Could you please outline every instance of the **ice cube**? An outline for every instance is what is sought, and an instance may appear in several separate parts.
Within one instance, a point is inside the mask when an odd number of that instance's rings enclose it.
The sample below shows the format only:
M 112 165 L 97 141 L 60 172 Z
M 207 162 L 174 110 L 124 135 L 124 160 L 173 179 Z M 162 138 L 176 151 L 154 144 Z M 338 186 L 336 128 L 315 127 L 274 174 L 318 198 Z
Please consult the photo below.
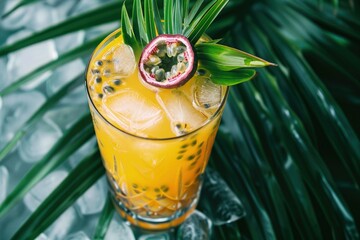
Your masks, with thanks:
M 0 90 L 7 86 L 9 83 L 8 74 L 6 68 L 6 63 L 5 58 L 0 58 L 0 65 L 1 79 Z M 1 107 L 1 97 L 0 99 L 0 109 Z
M 30 214 L 29 210 L 27 210 L 27 209 L 22 202 L 19 202 L 3 215 L 0 218 L 0 238 L 1 240 L 5 240 L 14 239 L 13 236 L 18 229 L 19 231 L 19 227 L 22 226 L 25 221 L 29 218 Z
M 56 8 L 51 7 L 46 5 L 43 3 L 39 2 L 29 6 L 31 8 L 35 9 L 35 12 L 26 24 L 26 27 L 35 31 L 40 31 L 61 21 L 61 19 L 59 13 Z
M 193 94 L 194 100 L 193 98 L 193 103 L 194 107 L 202 112 L 208 116 L 210 116 L 214 114 L 214 113 L 219 107 L 223 98 L 222 88 L 221 86 L 214 83 L 207 77 L 197 77 L 195 85 Z
M 111 48 L 108 52 L 104 54 L 104 59 L 111 59 L 111 63 L 106 65 L 104 65 L 104 70 L 103 74 L 107 75 L 122 77 L 127 77 L 131 75 L 134 71 L 136 66 L 136 61 L 134 53 L 132 48 L 128 45 L 121 43 Z
M 97 7 L 103 3 L 108 2 L 108 0 L 88 0 L 84 1 L 84 0 L 79 2 L 71 13 L 71 15 L 77 15 L 81 13 L 89 11 Z
M 67 129 L 73 125 L 87 110 L 88 109 L 83 106 L 79 105 L 62 105 L 60 106 L 50 110 L 45 114 L 44 119 L 49 119 L 62 129 L 63 131 Z
M 162 119 L 163 113 L 161 109 L 157 105 L 138 93 L 134 91 L 127 89 L 123 89 L 114 94 L 107 97 L 104 101 L 104 108 L 112 119 L 116 122 L 130 131 L 136 133 L 138 133 L 145 129 L 150 128 L 158 123 Z
M 24 200 L 25 205 L 27 206 L 29 210 L 33 211 L 37 210 L 36 209 L 47 196 L 65 179 L 68 174 L 68 172 L 64 170 L 58 170 L 56 171 L 51 173 L 39 182 L 25 195 Z
M 9 173 L 6 167 L 4 166 L 0 166 L 0 206 L 5 199 L 7 195 L 8 184 L 9 180 Z
M 85 232 L 81 231 L 74 233 L 69 235 L 65 237 L 65 240 L 90 240 L 90 239 L 86 234 Z
M 107 185 L 105 177 L 103 177 L 92 186 L 78 199 L 76 203 L 78 208 L 80 209 L 80 212 L 84 215 L 89 215 L 97 213 L 99 213 L 102 209 L 105 203 L 106 198 L 107 186 Z
M 96 137 L 93 137 L 79 148 L 75 153 L 70 156 L 68 160 L 71 166 L 75 168 L 83 159 L 85 157 L 90 153 L 96 148 Z
M 207 218 L 204 214 L 199 211 L 195 211 L 188 219 L 186 219 L 184 223 L 179 227 L 178 232 L 178 239 L 185 240 L 206 240 L 210 239 L 212 226 L 211 220 Z
M 40 235 L 35 238 L 35 240 L 48 240 L 48 236 L 47 238 L 46 234 L 42 233 Z
M 13 138 L 15 131 L 17 131 L 32 115 L 45 101 L 45 97 L 39 92 L 35 91 L 28 91 L 30 92 L 19 93 L 15 93 L 8 95 L 3 98 L 3 105 L 0 111 L 0 146 L 8 141 Z
M 6 29 L 13 30 L 18 29 L 25 26 L 26 24 L 31 18 L 35 9 L 29 6 L 24 6 L 20 8 L 19 8 L 5 18 L 1 19 L 0 23 L 2 27 Z M 7 12 L 19 3 L 22 0 L 7 0 L 9 1 L 5 1 L 5 5 L 3 13 Z
M 95 38 L 102 34 L 109 32 L 113 32 L 115 30 L 119 28 L 119 21 L 115 21 L 117 22 L 112 22 L 104 24 L 102 24 L 98 26 L 91 27 L 87 29 L 86 30 L 85 37 L 85 41 L 87 41 Z
M 63 240 L 65 237 L 71 230 L 76 224 L 79 220 L 79 218 L 77 214 L 75 209 L 72 207 L 70 207 L 48 228 L 45 232 L 49 239 L 54 240 Z
M 40 121 L 20 142 L 19 151 L 20 157 L 26 162 L 31 163 L 39 161 L 55 144 L 62 135 L 62 133 L 59 127 L 49 119 L 45 119 Z
M 114 216 L 110 224 L 104 239 L 107 240 L 115 240 L 113 239 L 120 240 L 135 240 L 134 234 L 133 233 L 130 227 L 120 218 L 119 214 L 114 214 Z
M 79 31 L 67 34 L 63 36 L 57 37 L 55 40 L 56 49 L 59 54 L 65 53 L 79 46 L 84 42 L 85 36 L 85 31 L 81 30 L 82 31 Z M 84 71 L 84 69 L 81 70 Z
M 9 36 L 6 41 L 6 44 L 12 44 L 25 38 L 35 33 L 34 32 L 34 31 L 27 29 L 22 29 L 24 30 L 20 30 Z
M 156 97 L 159 103 L 162 107 L 166 113 L 168 117 L 172 123 L 172 129 L 174 133 L 178 135 L 182 135 L 188 132 L 196 129 L 200 127 L 207 119 L 203 114 L 195 109 L 190 101 L 183 92 L 176 90 L 165 90 L 157 93 Z
M 56 6 L 60 4 L 62 4 L 60 3 L 64 1 L 62 0 L 44 0 L 45 3 L 52 6 Z M 72 0 L 67 0 L 70 1 Z
M 7 66 L 8 76 L 10 81 L 13 82 L 36 69 L 44 64 L 56 59 L 58 55 L 55 49 L 55 45 L 53 40 L 48 40 L 30 46 L 20 50 L 14 52 L 9 55 L 9 60 Z M 28 90 L 36 87 L 39 85 L 51 75 L 51 70 L 42 74 L 21 87 L 21 89 Z M 7 44 L 8 43 L 12 42 L 14 38 L 18 38 L 18 36 L 13 36 L 7 40 Z M 26 32 L 21 32 L 22 35 L 29 34 Z
M 244 207 L 239 199 L 229 187 L 225 181 L 221 177 L 217 172 L 209 168 L 206 170 L 205 179 L 203 185 L 202 193 L 200 203 L 201 206 L 203 201 L 206 201 L 211 204 L 210 208 L 205 208 L 204 211 L 211 219 L 214 225 L 221 225 L 233 222 L 245 216 Z M 209 204 L 204 204 L 205 206 Z
M 139 237 L 138 236 L 138 240 L 168 240 L 172 239 L 169 234 L 170 233 L 158 233 L 154 234 L 149 234 L 143 235 Z
M 48 94 L 51 95 L 58 91 L 59 90 L 66 84 L 83 73 L 84 73 L 85 69 L 85 66 L 81 59 L 76 59 L 56 69 L 53 73 L 49 80 L 46 84 Z
M 85 85 L 80 85 L 72 90 L 72 91 L 59 102 L 62 104 L 67 104 L 72 105 L 76 104 L 80 105 L 81 104 L 86 105 L 87 103 L 87 97 L 86 92 Z M 87 110 L 87 107 L 86 108 Z

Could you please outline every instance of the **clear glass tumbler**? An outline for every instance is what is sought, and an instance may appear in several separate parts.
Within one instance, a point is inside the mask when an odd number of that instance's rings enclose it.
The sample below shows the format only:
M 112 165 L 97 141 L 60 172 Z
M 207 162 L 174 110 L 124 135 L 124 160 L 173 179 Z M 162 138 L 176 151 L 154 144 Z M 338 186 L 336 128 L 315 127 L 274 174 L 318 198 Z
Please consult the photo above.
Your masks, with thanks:
M 219 94 L 223 95 L 219 103 L 209 111 L 202 125 L 195 129 L 184 132 L 180 135 L 166 138 L 154 136 L 150 137 L 139 135 L 125 129 L 114 123 L 114 116 L 108 116 L 108 111 L 103 110 L 104 104 L 96 98 L 103 98 L 102 94 L 94 94 L 93 81 L 99 76 L 106 80 L 106 76 L 102 76 L 102 71 L 110 71 L 101 69 L 97 71 L 96 67 L 103 66 L 106 60 L 102 63 L 97 62 L 102 56 L 104 51 L 122 45 L 122 39 L 120 29 L 108 36 L 95 50 L 89 63 L 86 78 L 86 85 L 90 109 L 92 116 L 99 148 L 102 156 L 115 206 L 120 214 L 131 223 L 142 228 L 151 229 L 164 229 L 176 226 L 182 223 L 189 214 L 196 208 L 202 183 L 202 177 L 206 167 L 220 122 L 228 92 L 228 87 L 220 87 Z M 116 76 L 109 74 L 108 78 L 113 82 L 119 81 Z M 138 74 L 134 72 L 133 77 L 127 78 L 137 82 Z M 187 84 L 196 84 L 195 81 L 190 80 Z M 135 90 L 142 91 L 141 86 L 140 85 Z M 127 90 L 122 93 L 128 95 Z M 119 90 L 122 86 L 117 86 Z

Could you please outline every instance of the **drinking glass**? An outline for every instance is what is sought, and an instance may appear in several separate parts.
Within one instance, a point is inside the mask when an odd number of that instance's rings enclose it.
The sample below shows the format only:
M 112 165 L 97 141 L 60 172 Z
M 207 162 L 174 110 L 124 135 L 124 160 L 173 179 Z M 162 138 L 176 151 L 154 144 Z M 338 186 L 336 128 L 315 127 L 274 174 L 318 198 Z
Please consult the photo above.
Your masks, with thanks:
M 219 105 L 200 127 L 182 135 L 166 138 L 149 137 L 138 135 L 116 126 L 106 115 L 106 111 L 101 111 L 101 105 L 95 105 L 87 78 L 86 85 L 91 113 L 98 143 L 113 199 L 114 204 L 120 215 L 134 225 L 147 229 L 165 229 L 179 225 L 195 210 L 198 201 L 204 173 L 220 122 L 228 92 L 228 87 L 221 87 L 223 96 Z M 121 37 L 119 29 L 108 36 L 95 50 L 90 61 L 89 65 L 95 60 L 102 49 L 107 48 Z M 87 77 L 88 79 L 92 67 L 88 66 Z

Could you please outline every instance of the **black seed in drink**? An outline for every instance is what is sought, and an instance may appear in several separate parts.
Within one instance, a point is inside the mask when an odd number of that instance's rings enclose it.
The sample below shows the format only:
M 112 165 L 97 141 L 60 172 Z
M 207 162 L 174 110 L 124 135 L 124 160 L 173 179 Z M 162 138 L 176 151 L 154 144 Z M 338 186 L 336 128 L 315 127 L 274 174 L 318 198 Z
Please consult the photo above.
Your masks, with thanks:
M 203 146 L 204 142 L 202 142 L 197 146 L 200 148 Z
M 96 83 L 101 83 L 102 82 L 102 78 L 100 77 L 96 77 L 95 79 Z
M 208 103 L 206 103 L 202 106 L 205 106 L 203 107 L 207 109 L 211 107 L 212 106 Z
M 97 69 L 92 69 L 91 72 L 96 75 L 100 73 L 101 72 Z
M 109 93 L 107 94 L 112 93 L 115 91 L 113 87 L 109 86 L 105 86 L 103 89 L 104 94 L 105 93 Z
M 190 161 L 194 159 L 195 157 L 195 155 L 190 155 L 187 159 Z
M 133 185 L 132 183 L 133 188 L 138 188 L 138 185 L 134 183 Z
M 187 144 L 185 144 L 180 147 L 183 148 L 183 149 L 188 147 L 190 145 Z
M 182 150 L 177 153 L 182 154 L 186 152 L 186 150 Z
M 163 185 L 162 184 L 161 189 L 163 192 L 167 192 L 169 189 L 169 187 L 165 185 Z
M 197 155 L 200 155 L 202 151 L 202 149 L 199 149 L 197 153 Z
M 101 65 L 102 67 L 103 63 L 101 60 L 99 60 L 95 62 L 95 65 L 100 67 Z
M 191 144 L 191 146 L 195 146 L 197 144 L 197 140 L 194 140 Z
M 160 189 L 159 188 L 155 188 L 154 191 L 158 193 L 159 191 L 160 193 Z
M 101 93 L 99 94 L 98 95 L 98 96 L 100 99 L 103 98 L 103 94 Z
M 177 158 L 177 160 L 179 160 L 183 158 L 183 155 L 179 155 Z
M 117 79 L 113 81 L 114 84 L 118 86 L 123 82 L 119 79 Z

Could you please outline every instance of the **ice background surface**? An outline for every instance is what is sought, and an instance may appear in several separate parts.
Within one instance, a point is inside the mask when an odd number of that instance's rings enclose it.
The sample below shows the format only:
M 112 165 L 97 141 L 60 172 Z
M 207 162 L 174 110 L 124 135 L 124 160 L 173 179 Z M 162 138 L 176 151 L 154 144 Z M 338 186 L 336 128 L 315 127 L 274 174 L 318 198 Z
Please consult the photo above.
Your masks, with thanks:
M 84 86 L 82 85 L 70 93 L 55 106 L 45 114 L 41 121 L 28 131 L 17 146 L 0 164 L 0 205 L 25 174 L 43 157 L 70 126 L 88 110 L 87 101 Z M 209 172 L 209 176 L 213 181 L 204 188 L 212 193 L 211 198 L 218 204 L 218 208 L 209 217 L 197 210 L 179 229 L 156 233 L 143 233 L 133 229 L 115 213 L 108 230 L 105 239 L 147 240 L 160 239 L 184 239 L 195 240 L 208 239 L 214 225 L 237 220 L 243 215 L 241 203 L 216 173 Z M 50 97 L 58 91 L 67 83 L 84 72 L 88 58 L 74 60 L 69 63 L 45 73 L 25 85 L 19 90 L 0 99 L 0 147 L 4 146 L 13 137 L 15 133 L 36 111 Z M 0 58 L 0 71 L 2 75 L 0 82 L 0 90 L 42 65 L 56 59 L 63 54 L 106 31 L 114 30 L 119 26 L 118 21 L 72 33 L 27 47 Z M 20 8 L 0 23 L 0 44 L 10 44 L 54 24 L 113 0 L 45 0 L 38 3 Z M 91 240 L 107 196 L 107 183 L 103 176 L 91 187 L 47 229 L 36 238 L 36 240 L 60 239 L 73 240 Z M 25 221 L 80 161 L 96 144 L 95 138 L 92 138 L 70 157 L 66 162 L 46 176 L 27 193 L 23 199 L 4 216 L 0 218 L 0 239 L 8 240 Z M 210 92 L 204 92 L 200 86 L 198 90 L 198 101 L 200 110 L 206 103 L 216 106 L 220 102 L 208 102 L 204 96 Z M 5 0 L 0 2 L 0 14 L 19 2 L 21 0 Z M 157 116 L 149 111 L 149 118 L 156 120 Z M 224 194 L 233 197 L 227 201 L 224 201 Z M 218 90 L 214 85 L 213 93 L 218 95 Z M 120 74 L 129 69 L 117 69 Z M 177 105 L 176 101 L 167 101 L 167 103 Z M 199 115 L 194 121 L 203 121 Z M 208 84 L 205 79 L 203 85 Z M 182 119 L 173 119 L 177 121 Z

